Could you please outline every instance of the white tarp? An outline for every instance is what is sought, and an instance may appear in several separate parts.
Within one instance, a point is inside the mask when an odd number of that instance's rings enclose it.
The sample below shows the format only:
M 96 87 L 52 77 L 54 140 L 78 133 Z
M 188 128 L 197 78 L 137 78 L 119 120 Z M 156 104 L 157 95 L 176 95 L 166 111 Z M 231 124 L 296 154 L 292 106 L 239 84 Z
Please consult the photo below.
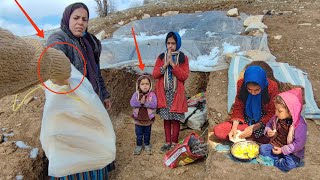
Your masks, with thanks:
M 247 16 L 246 14 L 241 14 L 240 17 L 227 17 L 225 11 L 210 11 L 206 12 L 187 14 L 180 14 L 172 16 L 160 17 L 153 17 L 136 21 L 123 26 L 113 33 L 113 37 L 102 41 L 103 50 L 101 56 L 101 68 L 111 68 L 128 65 L 133 67 L 138 60 L 131 30 L 133 24 L 142 58 L 144 62 L 147 66 L 152 66 L 159 54 L 165 51 L 165 38 L 167 33 L 171 31 L 179 32 L 182 39 L 182 46 L 180 50 L 184 52 L 189 58 L 191 71 L 200 71 L 207 72 L 227 68 L 228 66 L 222 56 L 223 54 L 249 50 L 261 50 L 269 52 L 267 41 L 267 36 L 259 37 L 240 35 L 244 31 L 243 22 Z M 153 67 L 148 67 L 146 71 L 151 71 Z

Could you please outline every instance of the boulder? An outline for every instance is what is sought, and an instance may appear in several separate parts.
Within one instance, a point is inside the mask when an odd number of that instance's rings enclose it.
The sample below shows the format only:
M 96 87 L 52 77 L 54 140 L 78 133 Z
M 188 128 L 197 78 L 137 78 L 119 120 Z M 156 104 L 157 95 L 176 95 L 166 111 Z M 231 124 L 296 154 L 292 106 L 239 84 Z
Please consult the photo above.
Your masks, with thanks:
M 168 11 L 164 13 L 163 12 L 162 16 L 170 16 L 179 14 L 179 11 Z
M 142 19 L 146 19 L 152 17 L 148 14 L 144 14 L 142 17 Z
M 258 15 L 254 16 L 249 16 L 249 17 L 245 19 L 244 24 L 245 27 L 249 26 L 251 23 L 255 23 L 262 22 L 263 16 L 265 15 Z
M 96 35 L 95 35 L 97 38 L 98 39 L 101 41 L 101 40 L 105 39 L 105 31 L 104 30 L 100 32 Z
M 227 16 L 231 17 L 235 17 L 239 16 L 239 13 L 237 8 L 232 8 L 234 9 L 230 9 L 227 13 Z

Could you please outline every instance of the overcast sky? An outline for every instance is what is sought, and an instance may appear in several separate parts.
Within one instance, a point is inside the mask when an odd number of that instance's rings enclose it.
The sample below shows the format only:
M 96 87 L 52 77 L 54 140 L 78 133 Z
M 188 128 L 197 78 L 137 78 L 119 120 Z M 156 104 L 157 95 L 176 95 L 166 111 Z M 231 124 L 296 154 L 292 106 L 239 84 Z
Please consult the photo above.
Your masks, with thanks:
M 96 2 L 93 0 L 37 0 L 18 0 L 18 1 L 24 9 L 38 26 L 41 29 L 47 30 L 60 27 L 60 23 L 61 17 L 66 6 L 75 2 L 81 2 L 85 3 L 88 7 L 90 12 L 90 18 L 97 17 L 96 8 Z M 15 34 L 21 36 L 27 35 L 36 34 L 36 32 L 27 19 L 16 4 L 14 0 L 0 0 L 0 27 L 4 28 L 9 30 Z M 142 3 L 143 0 L 114 0 L 116 8 L 118 11 L 126 9 L 131 5 L 136 2 Z

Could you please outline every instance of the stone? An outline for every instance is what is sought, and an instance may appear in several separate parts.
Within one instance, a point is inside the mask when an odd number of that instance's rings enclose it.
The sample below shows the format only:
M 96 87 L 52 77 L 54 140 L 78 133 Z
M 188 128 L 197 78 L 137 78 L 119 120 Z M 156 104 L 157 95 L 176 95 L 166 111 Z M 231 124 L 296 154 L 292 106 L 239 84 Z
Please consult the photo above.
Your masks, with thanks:
M 118 24 L 122 26 L 124 23 L 123 19 L 122 21 L 118 22 Z
M 304 26 L 311 26 L 313 24 L 309 23 L 302 23 L 297 25 Z
M 130 21 L 134 21 L 138 19 L 137 18 L 135 15 L 134 17 L 130 19 Z
M 283 11 L 282 13 L 285 15 L 292 14 L 294 12 L 292 11 Z
M 253 31 L 258 30 L 262 32 L 264 32 L 264 29 L 268 28 L 267 27 L 264 23 L 260 22 L 254 22 L 250 24 L 249 25 L 245 30 L 245 32 L 249 32 Z
M 179 14 L 179 11 L 168 11 L 164 13 L 163 12 L 162 16 L 170 16 Z
M 276 14 L 275 10 L 263 10 L 263 14 L 266 15 L 272 15 Z
M 142 17 L 142 19 L 146 19 L 152 17 L 148 14 L 144 14 Z
M 246 27 L 250 25 L 251 23 L 255 23 L 262 22 L 263 16 L 265 15 L 257 15 L 255 16 L 250 16 L 244 20 L 244 26 Z
M 105 32 L 103 29 L 102 31 L 95 35 L 97 39 L 101 40 L 100 41 L 104 39 L 105 39 Z
M 252 30 L 254 31 L 248 32 L 248 34 L 249 36 L 262 37 L 264 33 L 264 31 L 256 30 Z
M 273 37 L 275 38 L 273 39 L 280 40 L 282 37 L 282 35 L 278 35 Z
M 232 17 L 240 16 L 239 15 L 239 13 L 237 8 L 232 8 L 234 9 L 230 9 L 227 13 L 227 16 Z

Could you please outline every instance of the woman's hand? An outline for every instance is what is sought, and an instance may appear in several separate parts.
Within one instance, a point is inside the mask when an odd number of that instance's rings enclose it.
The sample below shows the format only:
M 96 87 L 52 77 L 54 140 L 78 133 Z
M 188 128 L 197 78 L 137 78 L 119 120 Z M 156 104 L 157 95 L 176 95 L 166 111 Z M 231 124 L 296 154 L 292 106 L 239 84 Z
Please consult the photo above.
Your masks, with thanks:
M 253 131 L 253 125 L 249 126 L 246 128 L 245 129 L 239 136 L 239 138 L 243 139 L 244 138 L 250 137 L 252 135 Z
M 171 61 L 170 59 L 169 63 L 173 68 L 175 65 L 173 61 L 171 57 Z
M 229 140 L 232 140 L 236 137 L 237 129 L 239 122 L 237 121 L 233 121 L 232 129 L 231 130 L 228 135 L 229 136 Z
M 172 63 L 170 63 L 172 60 L 172 54 L 170 49 L 169 49 L 167 54 L 167 58 L 166 61 L 163 66 L 163 69 L 165 69 Z
M 107 110 L 111 110 L 110 109 L 112 105 L 111 100 L 108 98 L 104 100 L 104 105 Z
M 175 64 L 172 59 L 172 55 L 175 53 L 176 55 L 176 52 L 172 52 L 169 48 L 168 53 L 168 60 L 167 58 L 168 65 L 172 66 L 173 68 L 175 65 Z
M 168 59 L 167 60 L 162 67 L 164 69 L 166 69 L 169 65 L 170 63 Z
M 269 129 L 267 132 L 267 136 L 269 137 L 273 137 L 276 133 L 276 131 Z
M 273 147 L 272 151 L 274 155 L 275 154 L 278 155 L 282 153 L 282 149 L 279 147 Z

